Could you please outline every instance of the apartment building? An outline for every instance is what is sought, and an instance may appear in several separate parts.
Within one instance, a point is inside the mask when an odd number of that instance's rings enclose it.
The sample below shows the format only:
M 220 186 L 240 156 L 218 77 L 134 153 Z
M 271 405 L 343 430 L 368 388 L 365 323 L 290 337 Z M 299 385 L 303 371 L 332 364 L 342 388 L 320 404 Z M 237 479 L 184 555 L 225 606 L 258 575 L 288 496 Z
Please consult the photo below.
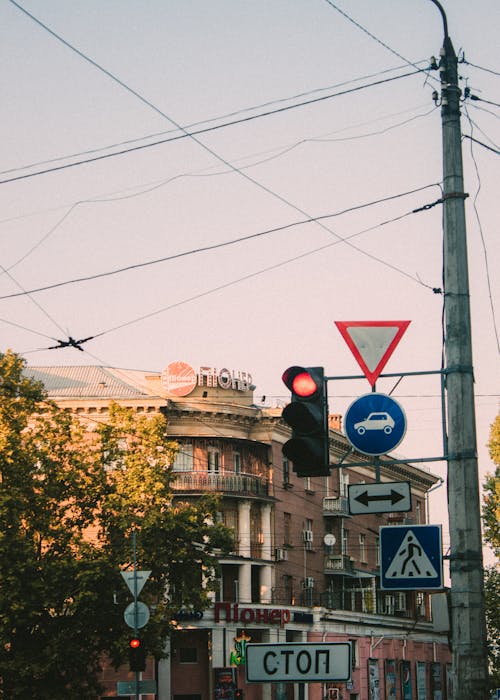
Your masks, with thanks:
M 427 494 L 439 481 L 433 474 L 409 464 L 389 464 L 382 457 L 379 472 L 382 482 L 410 482 L 412 511 L 351 516 L 348 506 L 348 485 L 375 482 L 375 472 L 369 458 L 352 452 L 342 432 L 341 416 L 330 416 L 330 461 L 333 466 L 328 477 L 298 478 L 280 448 L 291 435 L 278 407 L 268 408 L 255 403 L 253 379 L 248 372 L 208 367 L 193 368 L 178 361 L 155 373 L 103 367 L 29 367 L 27 373 L 44 383 L 51 398 L 62 407 L 88 419 L 104 420 L 111 400 L 131 408 L 139 414 L 161 412 L 167 416 L 169 433 L 180 445 L 174 465 L 174 495 L 195 499 L 207 492 L 222 494 L 219 517 L 234 533 L 234 550 L 220 561 L 220 586 L 210 608 L 203 611 L 179 610 L 176 632 L 168 642 L 169 658 L 150 664 L 144 676 L 157 681 L 156 700 L 207 700 L 231 696 L 229 689 L 237 686 L 247 700 L 323 700 L 330 697 L 345 700 L 451 700 L 450 679 L 451 656 L 446 633 L 436 631 L 431 615 L 430 594 L 417 590 L 385 591 L 380 588 L 379 530 L 384 524 L 425 524 Z M 245 683 L 245 645 L 251 642 L 281 643 L 342 642 L 350 643 L 352 672 L 346 681 L 317 682 Z M 106 697 L 116 697 L 116 681 L 127 677 L 127 668 L 117 674 L 105 671 Z

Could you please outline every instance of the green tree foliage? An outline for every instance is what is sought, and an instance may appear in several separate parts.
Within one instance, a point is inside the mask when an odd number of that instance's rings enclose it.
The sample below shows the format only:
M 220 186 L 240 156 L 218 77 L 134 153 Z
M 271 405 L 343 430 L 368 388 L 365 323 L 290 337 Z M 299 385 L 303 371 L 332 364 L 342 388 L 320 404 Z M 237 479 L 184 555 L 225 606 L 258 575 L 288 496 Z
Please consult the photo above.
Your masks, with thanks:
M 137 417 L 129 410 L 112 404 L 108 422 L 93 430 L 48 401 L 43 386 L 25 377 L 23 360 L 9 351 L 0 358 L 0 697 L 9 700 L 32 698 L 39 700 L 90 700 L 99 695 L 98 673 L 105 654 L 116 665 L 126 661 L 126 642 L 130 633 L 123 620 L 123 609 L 132 599 L 119 571 L 133 566 L 132 532 L 135 536 L 138 568 L 153 571 L 140 597 L 151 607 L 152 615 L 143 635 L 149 652 L 160 658 L 165 636 L 169 634 L 176 611 L 183 606 L 203 609 L 215 584 L 214 550 L 230 548 L 229 531 L 214 522 L 217 505 L 215 498 L 189 503 L 172 499 L 170 467 L 176 447 L 168 438 L 165 418 L 160 415 Z
M 490 432 L 490 439 L 488 445 L 491 458 L 496 468 L 494 474 L 487 475 L 484 486 L 483 524 L 485 540 L 490 544 L 497 558 L 500 559 L 500 413 L 492 424 Z M 488 568 L 485 573 L 486 618 L 488 635 L 490 670 L 492 687 L 500 687 L 500 562 L 496 565 Z
M 483 520 L 485 539 L 492 547 L 497 557 L 500 558 L 500 413 L 492 424 L 490 432 L 490 439 L 488 445 L 491 458 L 496 467 L 495 473 L 487 476 L 484 485 L 484 495 Z
M 489 567 L 485 573 L 486 618 L 488 634 L 488 653 L 490 665 L 491 687 L 496 688 L 500 687 L 500 569 L 497 567 Z

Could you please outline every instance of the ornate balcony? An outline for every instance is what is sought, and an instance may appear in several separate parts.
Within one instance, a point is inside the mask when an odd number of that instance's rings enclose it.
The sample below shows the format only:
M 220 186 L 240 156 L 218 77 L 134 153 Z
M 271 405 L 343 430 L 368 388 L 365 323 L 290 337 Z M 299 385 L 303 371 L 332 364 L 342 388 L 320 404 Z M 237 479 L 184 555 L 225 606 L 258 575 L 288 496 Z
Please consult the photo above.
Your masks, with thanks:
M 323 515 L 328 516 L 351 517 L 349 512 L 348 503 L 348 499 L 345 497 L 325 497 L 323 500 Z
M 324 574 L 354 575 L 354 570 L 353 563 L 348 555 L 340 554 L 334 554 L 325 556 L 324 569 Z
M 238 496 L 269 497 L 269 487 L 267 479 L 253 475 L 245 474 L 237 474 L 233 472 L 219 473 L 199 471 L 193 471 L 189 472 L 175 472 L 172 487 L 173 492 L 193 493 L 216 492 Z

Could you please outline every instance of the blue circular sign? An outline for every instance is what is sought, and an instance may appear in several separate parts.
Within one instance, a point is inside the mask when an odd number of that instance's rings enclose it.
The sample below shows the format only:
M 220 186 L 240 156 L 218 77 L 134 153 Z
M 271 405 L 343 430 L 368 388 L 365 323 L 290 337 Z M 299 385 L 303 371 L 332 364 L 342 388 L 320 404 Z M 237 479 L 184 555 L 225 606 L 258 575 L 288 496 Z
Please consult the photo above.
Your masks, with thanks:
M 406 417 L 399 403 L 387 395 L 378 393 L 369 393 L 355 400 L 347 410 L 344 421 L 346 437 L 353 447 L 361 453 L 374 456 L 388 453 L 401 443 L 406 431 Z

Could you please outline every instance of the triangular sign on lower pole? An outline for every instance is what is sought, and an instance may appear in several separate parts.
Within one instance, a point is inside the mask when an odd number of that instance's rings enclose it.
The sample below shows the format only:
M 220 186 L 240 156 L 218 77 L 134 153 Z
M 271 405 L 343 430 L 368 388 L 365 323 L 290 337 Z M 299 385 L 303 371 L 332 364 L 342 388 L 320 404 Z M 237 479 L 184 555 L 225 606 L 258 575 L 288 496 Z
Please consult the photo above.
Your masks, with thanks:
M 336 325 L 368 380 L 373 386 L 409 325 L 411 321 L 334 321 Z

